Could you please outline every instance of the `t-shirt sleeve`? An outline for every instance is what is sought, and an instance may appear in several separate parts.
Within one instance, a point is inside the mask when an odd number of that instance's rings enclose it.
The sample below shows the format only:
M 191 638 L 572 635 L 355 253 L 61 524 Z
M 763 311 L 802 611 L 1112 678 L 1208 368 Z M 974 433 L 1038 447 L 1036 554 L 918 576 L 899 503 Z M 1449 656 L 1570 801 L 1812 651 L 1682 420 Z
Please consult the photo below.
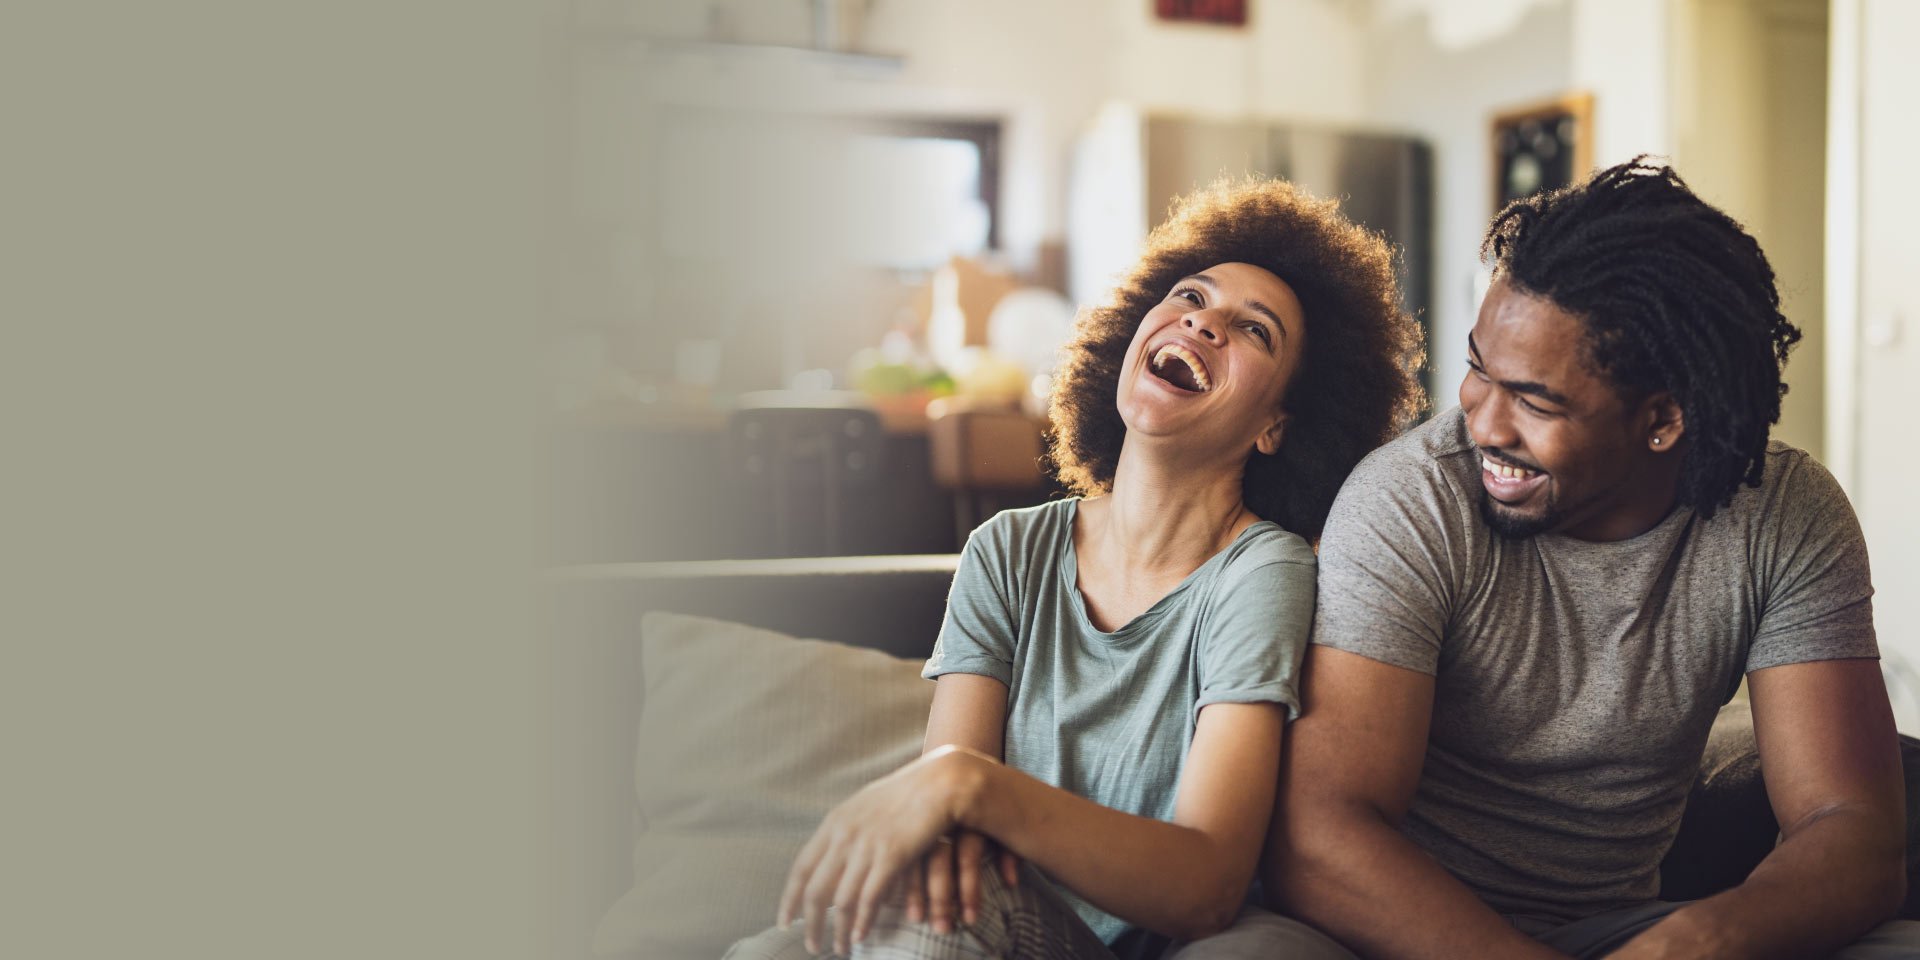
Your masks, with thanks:
M 1774 511 L 1757 519 L 1770 536 L 1770 550 L 1765 554 L 1763 606 L 1746 665 L 1749 672 L 1773 666 L 1830 659 L 1879 657 L 1872 617 L 1872 588 L 1866 547 L 1859 522 L 1843 491 L 1825 468 L 1808 456 L 1792 458 L 1773 458 L 1767 469 L 1785 469 Z
M 991 521 L 975 530 L 965 545 L 950 589 L 946 613 L 933 651 L 921 673 L 929 680 L 951 672 L 988 676 L 1010 685 L 1017 633 L 1010 563 L 1001 525 Z
M 1445 523 L 1458 506 L 1440 490 L 1440 478 L 1412 463 L 1382 462 L 1378 453 L 1354 472 L 1337 497 L 1323 531 L 1319 557 L 1319 587 L 1312 642 L 1429 675 L 1436 674 L 1453 595 L 1446 558 L 1450 549 L 1464 549 L 1464 544 L 1450 545 Z
M 1311 624 L 1315 590 L 1315 568 L 1311 552 L 1301 543 L 1299 550 L 1305 558 L 1265 561 L 1242 571 L 1231 571 L 1221 584 L 1218 605 L 1210 612 L 1199 641 L 1200 692 L 1195 704 L 1195 711 L 1212 703 L 1274 702 L 1285 705 L 1289 720 L 1300 715 L 1298 679 Z

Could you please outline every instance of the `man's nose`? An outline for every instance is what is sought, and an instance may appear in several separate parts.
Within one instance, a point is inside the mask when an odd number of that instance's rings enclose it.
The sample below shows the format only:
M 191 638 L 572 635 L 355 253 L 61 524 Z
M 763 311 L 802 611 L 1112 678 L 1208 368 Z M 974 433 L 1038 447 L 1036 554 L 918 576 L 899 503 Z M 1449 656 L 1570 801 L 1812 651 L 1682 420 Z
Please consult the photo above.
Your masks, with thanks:
M 1508 405 L 1495 396 L 1487 395 L 1469 411 L 1467 423 L 1471 439 L 1478 446 L 1484 448 L 1509 449 L 1518 445 L 1518 438 L 1514 428 Z
M 1218 341 L 1222 335 L 1224 322 L 1217 311 L 1209 309 L 1190 311 L 1183 318 L 1183 324 L 1196 335 L 1210 342 Z

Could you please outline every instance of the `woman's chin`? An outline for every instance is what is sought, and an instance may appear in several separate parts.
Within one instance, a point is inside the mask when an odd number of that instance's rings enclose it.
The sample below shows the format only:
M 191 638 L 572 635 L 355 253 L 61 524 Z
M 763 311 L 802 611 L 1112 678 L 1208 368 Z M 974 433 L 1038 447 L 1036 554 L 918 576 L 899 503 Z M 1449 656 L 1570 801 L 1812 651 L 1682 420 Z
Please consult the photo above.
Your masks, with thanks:
M 1121 402 L 1119 412 L 1130 433 L 1171 436 L 1191 431 L 1202 419 L 1198 410 L 1174 397 L 1149 395 L 1145 396 L 1136 395 L 1131 402 Z
M 1218 439 L 1204 435 L 1192 418 L 1156 416 L 1144 416 L 1128 422 L 1127 445 L 1135 448 L 1136 454 L 1149 454 L 1155 459 L 1164 459 L 1189 467 L 1226 459 L 1219 449 Z

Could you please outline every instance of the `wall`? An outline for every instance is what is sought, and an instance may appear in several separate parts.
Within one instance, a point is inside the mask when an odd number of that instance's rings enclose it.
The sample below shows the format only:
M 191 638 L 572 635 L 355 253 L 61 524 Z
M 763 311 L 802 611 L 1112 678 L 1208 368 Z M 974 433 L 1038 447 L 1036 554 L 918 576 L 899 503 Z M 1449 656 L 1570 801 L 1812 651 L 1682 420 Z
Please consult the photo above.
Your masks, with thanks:
M 1825 0 L 1684 0 L 1673 5 L 1672 114 L 1675 165 L 1699 194 L 1743 223 L 1762 245 L 1775 271 L 1784 314 L 1802 328 L 1803 336 L 1784 371 L 1790 388 L 1774 436 L 1825 459 L 1824 260 L 1827 5 Z
M 922 111 L 988 114 L 1006 117 L 1007 153 L 1004 245 L 1017 265 L 1030 266 L 1041 244 L 1059 242 L 1065 231 L 1068 170 L 1073 143 L 1091 124 L 1101 103 L 1118 100 L 1142 108 L 1216 115 L 1252 115 L 1356 122 L 1362 114 L 1363 22 L 1354 5 L 1329 0 L 1251 0 L 1248 26 L 1242 29 L 1162 23 L 1153 16 L 1151 2 L 983 0 L 960 4 L 883 0 L 873 5 L 861 43 L 867 48 L 905 56 L 905 68 L 889 85 L 894 103 Z
M 1003 119 L 1002 246 L 1016 267 L 1034 267 L 1044 245 L 1060 241 L 1065 226 L 1067 169 L 1073 143 L 1105 101 L 1119 100 L 1150 108 L 1201 113 L 1354 121 L 1360 116 L 1364 54 L 1360 8 L 1340 0 L 1252 0 L 1246 28 L 1161 23 L 1149 3 L 1102 0 L 971 0 L 965 4 L 902 0 L 842 3 L 843 43 L 852 49 L 900 57 L 899 70 L 871 72 L 818 70 L 743 89 L 742 68 L 692 70 L 700 76 L 671 80 L 678 100 L 705 84 L 729 85 L 764 107 L 839 115 L 937 115 Z M 705 0 L 696 3 L 634 4 L 605 1 L 583 5 L 583 28 L 607 43 L 620 36 L 807 46 L 813 41 L 805 6 L 797 0 Z M 612 91 L 641 78 L 634 70 L 605 69 L 581 96 L 588 102 L 635 96 Z M 631 110 L 590 108 L 584 123 L 589 137 L 614 137 Z
M 1670 10 L 1673 0 L 1567 0 L 1571 19 L 1569 26 L 1569 88 L 1588 91 L 1595 97 L 1595 164 L 1602 167 L 1625 161 L 1640 153 L 1672 154 L 1668 75 L 1671 69 Z
M 980 0 L 965 4 L 897 0 L 843 1 L 839 47 L 892 57 L 882 63 L 802 52 L 816 40 L 801 0 L 722 0 L 669 4 L 584 0 L 577 8 L 570 212 L 556 260 L 570 363 L 587 369 L 599 355 L 640 377 L 634 390 L 679 389 L 674 355 L 709 342 L 723 346 L 717 384 L 723 392 L 783 385 L 800 369 L 841 367 L 856 348 L 874 343 L 905 309 L 905 289 L 895 278 L 853 268 L 845 254 L 865 193 L 808 133 L 826 118 L 942 116 L 1002 120 L 1001 253 L 1013 269 L 1051 278 L 1061 272 L 1070 147 L 1104 102 L 1129 98 L 1149 107 L 1203 113 L 1256 113 L 1350 121 L 1360 113 L 1360 14 L 1340 0 L 1255 0 L 1246 29 L 1159 23 L 1147 2 Z
M 1911 158 L 1920 154 L 1920 131 L 1912 122 L 1913 103 L 1920 94 L 1920 66 L 1909 55 L 1907 40 L 1920 34 L 1920 6 L 1901 0 L 1833 0 L 1832 40 L 1834 138 L 1829 155 L 1831 209 L 1836 212 L 1828 238 L 1828 337 L 1836 362 L 1830 366 L 1829 394 L 1834 410 L 1828 421 L 1838 472 L 1861 517 L 1874 564 L 1876 623 L 1902 730 L 1920 733 L 1920 615 L 1920 504 L 1912 493 L 1913 477 L 1920 474 L 1920 448 L 1913 443 L 1911 420 L 1920 369 L 1920 302 L 1912 281 L 1920 272 L 1920 240 L 1913 231 L 1920 218 L 1920 186 L 1910 173 Z
M 1373 125 L 1412 133 L 1432 143 L 1434 168 L 1433 303 L 1431 316 L 1430 377 L 1438 410 L 1452 406 L 1466 359 L 1466 336 L 1474 321 L 1480 298 L 1478 248 L 1492 212 L 1489 123 L 1497 110 L 1565 93 L 1571 86 L 1571 12 L 1564 3 L 1534 6 L 1506 32 L 1451 50 L 1437 42 L 1430 15 L 1379 19 L 1367 36 L 1368 63 L 1363 111 Z
M 1369 54 L 1364 48 L 1364 23 L 1357 5 L 1329 0 L 1253 0 L 1246 28 L 1233 30 L 1201 25 L 1168 24 L 1153 17 L 1151 2 L 1110 4 L 1118 17 L 1106 65 L 1110 97 L 1153 111 L 1187 111 L 1203 114 L 1353 121 L 1362 109 L 1361 84 Z
M 1001 240 L 1011 259 L 1022 268 L 1034 266 L 1041 245 L 1060 236 L 1068 142 L 1106 95 L 1107 59 L 1118 25 L 1113 4 L 1098 0 L 1058 0 L 1048 3 L 1027 3 L 1020 0 L 977 0 L 963 4 L 883 0 L 873 6 L 862 43 L 867 48 L 904 57 L 903 71 L 886 83 L 889 107 L 905 112 L 996 117 L 1003 119 Z M 875 109 L 871 95 L 849 103 L 856 109 Z

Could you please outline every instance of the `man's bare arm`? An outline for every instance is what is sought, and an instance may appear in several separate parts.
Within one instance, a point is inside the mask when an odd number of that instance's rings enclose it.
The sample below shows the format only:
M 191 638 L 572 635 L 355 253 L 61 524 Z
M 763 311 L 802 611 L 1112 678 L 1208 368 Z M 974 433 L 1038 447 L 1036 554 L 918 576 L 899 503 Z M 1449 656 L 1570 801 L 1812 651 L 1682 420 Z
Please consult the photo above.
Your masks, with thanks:
M 1758 958 L 1819 956 L 1850 942 L 1893 914 L 1905 897 L 1905 813 L 1904 784 L 1895 728 L 1878 661 L 1852 658 L 1772 667 L 1749 674 L 1757 743 L 1769 796 L 1782 832 L 1782 841 L 1740 886 L 1680 909 L 1614 954 L 1620 960 L 1666 957 L 1736 956 Z
M 1401 958 L 1544 958 L 1561 956 L 1516 930 L 1397 829 L 1412 799 L 1422 769 L 1434 697 L 1434 677 L 1326 647 L 1310 648 L 1305 675 L 1303 714 L 1289 729 L 1290 746 L 1283 761 L 1279 800 L 1261 869 L 1265 888 L 1276 908 L 1309 923 L 1365 956 Z

